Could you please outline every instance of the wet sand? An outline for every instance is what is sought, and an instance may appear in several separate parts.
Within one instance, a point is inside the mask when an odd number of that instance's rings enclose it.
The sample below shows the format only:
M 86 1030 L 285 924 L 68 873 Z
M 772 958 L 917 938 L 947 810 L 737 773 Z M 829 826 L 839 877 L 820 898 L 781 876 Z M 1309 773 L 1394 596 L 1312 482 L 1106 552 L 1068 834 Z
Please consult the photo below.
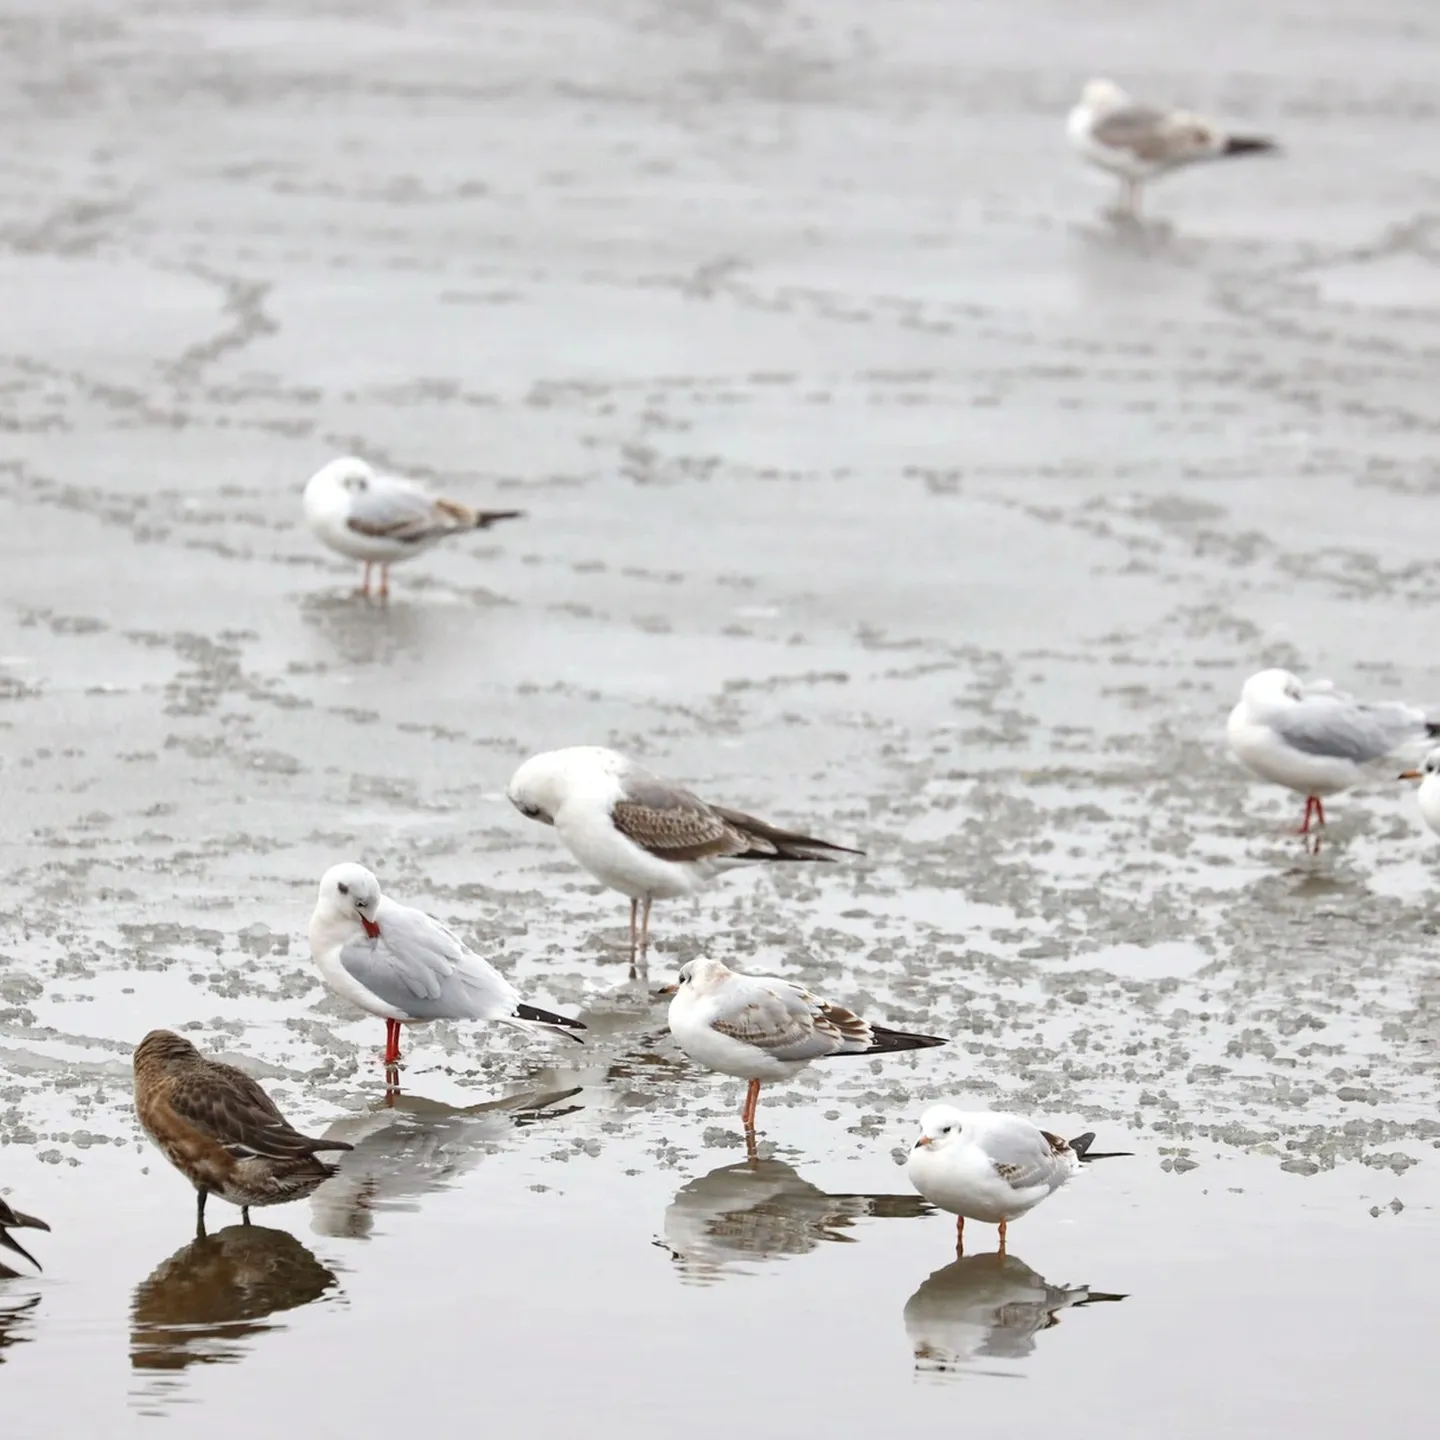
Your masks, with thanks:
M 1440 344 L 1433 15 L 1415 2 L 1274 15 L 1233 4 L 1137 19 L 1134 7 L 557 3 L 547 6 L 149 7 L 14 6 L 0 21 L 9 152 L 0 174 L 0 539 L 6 600 L 0 674 L 0 1192 L 54 1227 L 32 1239 L 45 1276 L 0 1283 L 0 1382 L 14 1433 L 125 1435 L 187 1418 L 216 1440 L 271 1431 L 481 1425 L 519 1435 L 867 1434 L 926 1426 L 1110 1436 L 1427 1435 L 1436 1230 L 1436 845 L 1389 774 L 1336 802 L 1321 855 L 1301 852 L 1298 799 L 1248 780 L 1225 755 L 1222 722 L 1246 674 L 1274 662 L 1375 694 L 1440 702 L 1426 625 L 1437 600 L 1435 363 Z M 623 899 L 598 890 L 502 798 L 512 767 L 535 749 L 612 743 L 718 799 L 864 846 L 865 862 L 731 877 L 698 901 L 656 905 L 650 986 L 626 980 Z M 316 880 L 338 858 L 370 863 L 390 891 L 441 916 L 542 1003 L 592 1025 L 586 1051 L 460 1025 L 413 1031 L 400 1101 L 382 1104 L 379 1025 L 322 991 L 303 941 Z M 140 1136 L 129 1105 L 129 1048 L 157 1024 L 248 1064 L 297 1122 L 353 1141 L 343 1174 L 313 1198 L 192 1244 L 192 1193 Z M 893 1024 L 955 1035 L 942 1051 L 816 1066 L 761 1101 L 761 1159 L 747 1163 L 736 1120 L 743 1084 L 695 1072 L 671 1046 L 652 989 L 699 952 L 790 975 Z M 954 1259 L 952 1222 L 917 1205 L 895 1163 L 934 1096 L 1015 1109 L 1137 1155 L 1097 1169 L 1012 1228 L 1010 1260 Z M 1117 231 L 1099 215 L 1112 192 L 1064 151 L 1063 112 L 1092 71 L 1278 134 L 1285 158 L 1195 171 L 1154 187 L 1145 232 Z M 529 518 L 399 568 L 388 607 L 353 599 L 357 571 L 317 548 L 298 512 L 304 478 L 349 450 Z

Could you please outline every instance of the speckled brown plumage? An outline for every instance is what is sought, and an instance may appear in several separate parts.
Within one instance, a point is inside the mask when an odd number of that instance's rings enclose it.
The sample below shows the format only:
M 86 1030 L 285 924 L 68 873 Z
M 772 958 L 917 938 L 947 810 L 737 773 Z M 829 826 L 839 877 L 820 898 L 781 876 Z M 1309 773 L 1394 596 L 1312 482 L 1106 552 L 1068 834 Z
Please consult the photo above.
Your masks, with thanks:
M 668 787 L 662 795 L 635 801 L 619 801 L 611 809 L 616 829 L 654 856 L 678 863 L 710 858 L 755 861 L 828 861 L 834 857 L 828 852 L 858 854 L 862 852 L 774 826 L 742 812 L 708 804 L 690 792 Z
M 170 1031 L 151 1031 L 134 1053 L 134 1092 L 137 1115 L 145 1131 L 169 1161 L 197 1190 L 197 1229 L 203 1234 L 205 1201 L 211 1192 L 240 1207 L 247 1223 L 249 1208 L 303 1199 L 337 1171 L 335 1167 L 316 1158 L 317 1152 L 352 1149 L 346 1142 L 309 1138 L 294 1129 L 255 1080 L 233 1066 L 207 1059 L 192 1044 Z

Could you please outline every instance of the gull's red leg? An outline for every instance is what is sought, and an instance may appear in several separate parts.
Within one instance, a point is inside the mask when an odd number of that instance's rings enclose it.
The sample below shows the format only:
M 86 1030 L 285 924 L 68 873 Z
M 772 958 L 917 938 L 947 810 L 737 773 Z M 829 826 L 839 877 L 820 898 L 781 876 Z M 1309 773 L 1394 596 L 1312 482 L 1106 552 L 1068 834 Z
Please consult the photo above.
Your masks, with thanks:
M 1302 824 L 1297 833 L 1304 835 L 1309 834 L 1312 813 L 1317 803 L 1316 798 L 1307 796 Z
M 956 1235 L 956 1252 L 957 1258 L 963 1258 L 964 1253 L 963 1248 L 965 1217 L 962 1215 L 957 1216 Z
M 384 1063 L 387 1067 L 396 1065 L 400 1058 L 400 1022 L 393 1019 L 386 1019 L 386 1045 L 384 1055 Z
M 639 902 L 637 898 L 630 898 L 630 959 L 633 968 L 637 960 L 639 944 L 638 937 L 638 914 Z
M 361 585 L 356 593 L 360 595 L 368 597 L 370 592 L 371 562 L 366 561 L 364 565 L 363 577 Z
M 755 1123 L 755 1117 L 760 1089 L 760 1081 L 752 1079 L 749 1083 L 744 1107 L 741 1114 L 743 1128 L 747 1132 L 753 1132 Z
M 388 599 L 389 594 L 388 571 L 388 564 L 383 562 L 380 565 L 380 578 L 378 592 L 380 598 L 384 599 Z
M 1323 807 L 1323 801 L 1317 796 L 1314 802 L 1318 825 L 1323 826 L 1327 823 Z
M 1003 1219 L 999 1224 L 998 1228 L 999 1238 L 999 1248 L 998 1253 L 1003 1256 L 1006 1252 L 1007 1222 Z

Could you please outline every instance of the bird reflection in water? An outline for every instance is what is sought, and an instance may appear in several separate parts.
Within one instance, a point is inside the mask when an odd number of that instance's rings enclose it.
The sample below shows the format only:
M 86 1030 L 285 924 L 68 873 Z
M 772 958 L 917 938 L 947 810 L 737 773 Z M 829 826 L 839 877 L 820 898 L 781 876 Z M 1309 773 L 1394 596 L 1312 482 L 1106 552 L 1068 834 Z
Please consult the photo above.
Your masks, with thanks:
M 276 1327 L 266 1321 L 271 1315 L 311 1303 L 339 1289 L 336 1276 L 289 1232 L 253 1225 L 232 1225 L 216 1233 L 198 1237 L 175 1253 L 136 1287 L 132 1303 L 130 1351 L 132 1368 L 139 1371 L 176 1372 L 194 1364 L 235 1362 L 243 1357 L 254 1337 Z
M 664 1238 L 654 1243 L 670 1252 L 684 1280 L 704 1284 L 731 1274 L 754 1273 L 758 1266 L 778 1258 L 807 1254 L 824 1242 L 852 1243 L 857 1237 L 847 1233 L 864 1218 L 918 1218 L 932 1212 L 932 1207 L 914 1194 L 889 1195 L 828 1194 L 802 1178 L 792 1167 L 778 1159 L 751 1156 L 744 1161 L 721 1167 L 682 1186 L 665 1213 Z
M 975 1362 L 988 1359 L 1021 1360 L 1034 1352 L 1037 1334 L 1058 1324 L 1062 1311 L 1101 1302 L 1118 1302 L 1127 1296 L 1096 1291 L 1086 1286 L 1057 1286 L 1051 1284 L 1013 1254 L 984 1253 L 959 1259 L 928 1276 L 905 1305 L 904 1319 L 917 1373 L 947 1375 L 970 1368 L 982 1370 Z
M 6 1361 L 5 1352 L 8 1348 L 34 1339 L 34 1312 L 40 1301 L 40 1294 L 27 1285 L 23 1288 L 0 1283 L 0 1365 Z
M 347 1140 L 353 1147 L 338 1175 L 321 1186 L 311 1198 L 313 1229 L 317 1234 L 347 1238 L 367 1238 L 373 1233 L 376 1211 L 415 1211 L 422 1194 L 447 1187 L 489 1154 L 497 1152 L 516 1128 L 567 1115 L 584 1107 L 563 1103 L 580 1093 L 580 1087 L 547 1092 L 529 1091 L 462 1108 L 392 1090 L 369 1112 L 339 1119 L 326 1130 L 326 1139 Z

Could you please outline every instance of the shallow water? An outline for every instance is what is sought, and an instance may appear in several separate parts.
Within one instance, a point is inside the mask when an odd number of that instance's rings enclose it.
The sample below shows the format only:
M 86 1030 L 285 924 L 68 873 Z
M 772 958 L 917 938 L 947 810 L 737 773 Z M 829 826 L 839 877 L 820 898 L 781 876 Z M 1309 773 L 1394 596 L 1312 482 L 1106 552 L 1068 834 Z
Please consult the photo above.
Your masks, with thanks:
M 1142 16 L 1132 6 L 558 2 L 547 6 L 150 7 L 14 6 L 0 19 L 9 155 L 0 174 L 0 543 L 7 601 L 0 657 L 0 1191 L 53 1226 L 32 1238 L 44 1275 L 0 1283 L 0 1384 L 13 1433 L 125 1435 L 189 1416 L 217 1440 L 274 1429 L 487 1424 L 519 1435 L 867 1434 L 928 1424 L 1111 1436 L 1428 1435 L 1438 1227 L 1434 843 L 1390 771 L 1335 802 L 1319 856 L 1291 835 L 1300 802 L 1248 781 L 1224 755 L 1222 721 L 1245 675 L 1277 662 L 1377 694 L 1440 701 L 1440 672 L 1420 638 L 1437 599 L 1433 15 L 1416 2 L 1275 13 L 1231 4 Z M 697 901 L 657 905 L 649 982 L 627 980 L 623 900 L 598 891 L 502 799 L 512 767 L 534 749 L 613 743 L 715 797 L 865 847 L 864 862 L 731 877 Z M 402 1094 L 386 1105 L 376 1062 L 383 1031 L 326 996 L 309 966 L 303 933 L 319 873 L 350 856 L 457 928 L 541 1002 L 587 1019 L 586 1050 L 456 1025 L 411 1032 Z M 296 1121 L 356 1145 L 335 1182 L 243 1231 L 221 1203 L 196 1244 L 191 1193 L 139 1136 L 129 1104 L 129 1047 L 159 1024 L 250 1067 Z M 738 1135 L 741 1084 L 698 1073 L 670 1046 L 654 989 L 697 952 L 794 976 L 886 1021 L 955 1036 L 944 1050 L 815 1068 L 762 1096 L 758 1155 Z M 927 1100 L 1011 1107 L 1125 1150 L 1014 1226 L 1005 1264 L 981 1225 L 957 1264 L 951 1220 L 917 1203 L 896 1163 Z M 1279 133 L 1285 159 L 1195 171 L 1154 188 L 1145 232 L 1117 232 L 1097 214 L 1110 192 L 1065 154 L 1059 119 L 1090 71 Z M 388 608 L 353 599 L 353 571 L 318 549 L 298 519 L 304 477 L 345 449 L 529 517 L 399 569 Z

